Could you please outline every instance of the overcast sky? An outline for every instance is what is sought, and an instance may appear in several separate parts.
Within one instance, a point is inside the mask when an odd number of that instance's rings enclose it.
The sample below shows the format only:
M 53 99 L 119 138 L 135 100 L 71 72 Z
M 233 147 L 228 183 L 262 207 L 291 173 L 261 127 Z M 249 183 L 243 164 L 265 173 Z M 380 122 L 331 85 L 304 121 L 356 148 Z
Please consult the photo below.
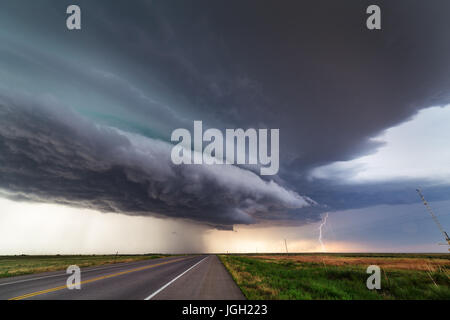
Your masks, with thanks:
M 294 251 L 445 251 L 442 238 L 414 190 L 420 186 L 447 230 L 450 225 L 450 41 L 449 1 L 375 1 L 382 9 L 382 30 L 371 31 L 366 28 L 366 7 L 374 1 L 256 1 L 132 1 L 21 1 L 3 0 L 0 5 L 0 253 L 122 252 L 275 251 L 282 250 L 282 239 L 288 238 Z M 258 170 L 244 166 L 174 165 L 170 159 L 170 135 L 175 128 L 193 129 L 193 120 L 202 120 L 205 128 L 249 128 L 280 129 L 280 170 L 276 176 L 260 176 Z M 66 6 L 77 3 L 82 9 L 82 30 L 70 31 L 66 28 Z M 323 247 L 318 238 L 318 228 L 326 213 L 330 215 L 323 229 Z

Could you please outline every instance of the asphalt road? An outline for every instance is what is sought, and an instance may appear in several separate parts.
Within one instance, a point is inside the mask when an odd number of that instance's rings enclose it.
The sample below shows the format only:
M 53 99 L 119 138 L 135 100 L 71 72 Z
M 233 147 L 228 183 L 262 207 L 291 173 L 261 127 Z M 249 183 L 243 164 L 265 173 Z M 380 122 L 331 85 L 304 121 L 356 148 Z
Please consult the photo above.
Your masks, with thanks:
M 93 300 L 97 299 L 114 300 L 139 300 L 160 299 L 201 300 L 205 299 L 216 300 L 240 300 L 245 298 L 216 255 L 201 255 L 199 256 L 180 256 L 141 261 L 100 266 L 81 269 L 81 289 L 75 289 L 69 290 L 66 286 L 66 282 L 69 275 L 62 271 L 37 274 L 0 279 L 0 300 L 6 300 L 10 299 L 17 300 L 29 299 L 48 300 Z

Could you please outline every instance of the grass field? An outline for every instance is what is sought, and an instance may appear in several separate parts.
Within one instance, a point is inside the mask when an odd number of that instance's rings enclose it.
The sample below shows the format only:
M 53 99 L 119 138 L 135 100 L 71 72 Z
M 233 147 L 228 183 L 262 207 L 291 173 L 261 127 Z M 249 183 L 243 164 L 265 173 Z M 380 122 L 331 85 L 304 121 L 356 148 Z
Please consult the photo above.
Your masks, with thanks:
M 148 255 L 65 255 L 39 256 L 29 256 L 25 255 L 17 256 L 0 256 L 0 278 L 36 273 L 61 270 L 65 270 L 70 265 L 76 265 L 80 267 L 84 267 L 100 265 L 112 263 L 127 262 L 159 258 L 164 255 L 150 254 Z
M 446 254 L 345 254 L 302 254 L 298 255 L 221 255 L 220 258 L 248 299 L 446 299 L 450 299 L 450 255 Z M 381 290 L 367 290 L 366 281 L 369 276 L 366 272 L 366 268 L 373 264 L 378 266 L 382 269 Z

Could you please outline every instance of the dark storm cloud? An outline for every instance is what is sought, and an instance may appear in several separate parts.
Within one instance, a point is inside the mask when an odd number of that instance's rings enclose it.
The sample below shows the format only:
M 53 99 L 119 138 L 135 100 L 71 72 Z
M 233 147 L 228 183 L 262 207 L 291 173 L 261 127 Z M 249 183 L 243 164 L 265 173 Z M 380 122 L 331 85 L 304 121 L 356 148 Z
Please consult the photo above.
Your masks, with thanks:
M 393 181 L 372 182 L 355 184 L 342 184 L 333 180 L 317 179 L 313 181 L 304 182 L 298 189 L 308 189 L 307 194 L 319 203 L 327 204 L 329 208 L 323 207 L 312 208 L 317 212 L 322 212 L 326 210 L 342 210 L 375 206 L 381 204 L 385 204 L 390 205 L 415 203 L 420 201 L 415 188 L 423 188 L 426 192 L 427 201 L 440 201 L 449 199 L 450 189 L 450 185 L 447 183 L 436 184 L 434 180 L 428 180 L 409 178 L 411 179 L 400 179 Z M 305 208 L 298 211 L 310 211 Z
M 449 58 L 449 44 L 450 25 L 447 14 L 450 4 L 445 1 L 377 1 L 382 10 L 383 31 L 368 31 L 365 26 L 367 1 L 286 1 L 281 5 L 272 1 L 197 1 L 189 3 L 147 1 L 133 6 L 124 6 L 117 3 L 101 11 L 102 21 L 108 21 L 108 32 L 101 38 L 121 57 L 131 57 L 136 64 L 144 66 L 184 102 L 192 117 L 199 116 L 210 121 L 211 126 L 245 127 L 252 126 L 275 127 L 282 129 L 281 154 L 289 165 L 284 168 L 299 173 L 319 164 L 348 159 L 373 150 L 377 145 L 367 140 L 384 129 L 399 123 L 415 114 L 419 109 L 449 102 L 450 69 Z
M 170 145 L 164 142 L 129 134 L 110 128 L 96 125 L 65 108 L 51 97 L 32 98 L 23 96 L 7 97 L 2 93 L 0 101 L 0 188 L 4 196 L 18 200 L 41 201 L 72 205 L 108 212 L 115 212 L 134 215 L 155 215 L 182 218 L 205 222 L 220 228 L 230 228 L 237 223 L 249 224 L 298 208 L 311 205 L 312 201 L 284 188 L 273 182 L 265 182 L 253 173 L 233 166 L 174 166 L 170 159 Z
M 64 27 L 66 1 L 38 1 L 25 5 L 17 1 L 5 1 L 0 5 L 6 30 L 17 35 L 14 41 L 23 45 L 21 52 L 5 41 L 0 55 L 9 68 L 16 68 L 24 79 L 33 79 L 33 85 L 19 87 L 25 93 L 44 79 L 49 82 L 42 91 L 56 96 L 70 105 L 81 104 L 105 115 L 118 118 L 128 115 L 148 125 L 141 133 L 168 140 L 171 130 L 196 120 L 203 120 L 205 126 L 221 128 L 280 128 L 281 158 L 280 176 L 274 179 L 286 189 L 309 196 L 323 205 L 291 211 L 284 200 L 268 201 L 268 194 L 252 196 L 252 187 L 235 192 L 205 176 L 197 181 L 197 168 L 181 171 L 165 165 L 144 175 L 145 161 L 137 164 L 138 155 L 118 157 L 114 148 L 136 150 L 129 138 L 110 130 L 106 137 L 91 141 L 81 134 L 68 134 L 58 121 L 51 121 L 37 111 L 30 115 L 22 109 L 13 109 L 5 102 L 9 120 L 2 119 L 2 187 L 18 196 L 94 207 L 105 211 L 130 212 L 151 212 L 190 218 L 220 225 L 253 221 L 248 215 L 260 219 L 312 219 L 325 209 L 358 207 L 406 200 L 398 198 L 410 183 L 397 183 L 394 192 L 381 192 L 383 185 L 345 186 L 333 181 L 309 181 L 306 177 L 310 169 L 327 163 L 346 160 L 375 151 L 379 144 L 368 140 L 385 129 L 408 119 L 422 108 L 450 103 L 450 21 L 447 17 L 450 7 L 449 1 L 375 1 L 382 8 L 382 31 L 370 31 L 365 28 L 365 10 L 372 1 L 282 1 L 165 1 L 76 1 L 82 7 L 83 29 L 79 32 L 68 32 Z M 92 91 L 121 106 L 126 112 L 119 114 L 85 98 Z M 83 92 L 64 97 L 58 87 L 66 82 L 70 92 Z M 19 139 L 7 130 L 28 132 L 27 138 Z M 46 131 L 37 143 L 29 133 Z M 246 170 L 236 171 L 236 179 L 245 180 Z M 218 191 L 221 197 L 205 196 Z M 123 123 L 117 123 L 118 129 L 127 129 Z M 37 165 L 46 162 L 45 170 Z
M 449 102 L 450 73 L 449 52 L 450 25 L 446 13 L 450 6 L 447 1 L 380 1 L 376 3 L 382 8 L 382 31 L 368 31 L 365 26 L 365 10 L 371 1 L 286 1 L 281 5 L 271 1 L 225 1 L 184 3 L 148 1 L 137 7 L 143 12 L 137 19 L 128 19 L 138 9 L 117 4 L 102 12 L 104 21 L 121 21 L 107 24 L 110 28 L 105 41 L 122 55 L 132 57 L 136 63 L 147 66 L 178 97 L 182 99 L 191 116 L 206 120 L 212 127 L 274 127 L 282 129 L 281 148 L 284 176 L 301 176 L 310 168 L 335 161 L 342 161 L 373 151 L 379 144 L 368 140 L 383 130 L 409 118 L 422 108 Z

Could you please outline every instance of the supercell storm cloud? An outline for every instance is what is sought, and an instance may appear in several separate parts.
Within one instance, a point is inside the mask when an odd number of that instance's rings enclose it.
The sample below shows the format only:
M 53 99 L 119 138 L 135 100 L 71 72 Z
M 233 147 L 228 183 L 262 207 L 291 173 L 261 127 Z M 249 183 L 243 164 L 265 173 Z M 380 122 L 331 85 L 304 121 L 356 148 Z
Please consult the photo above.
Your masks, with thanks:
M 254 223 L 270 214 L 275 215 L 287 210 L 312 205 L 313 201 L 283 187 L 272 181 L 264 181 L 252 172 L 229 165 L 222 167 L 204 167 L 200 166 L 176 167 L 170 162 L 170 147 L 168 143 L 127 133 L 108 127 L 96 125 L 70 112 L 61 112 L 61 106 L 50 98 L 43 98 L 39 101 L 24 97 L 9 100 L 2 97 L 0 112 L 1 181 L 2 195 L 13 199 L 51 202 L 95 209 L 106 212 L 146 215 L 158 215 L 197 220 L 225 228 L 237 223 Z
M 420 1 L 391 1 L 383 13 L 383 30 L 373 32 L 358 26 L 364 22 L 367 1 L 305 2 L 287 1 L 282 4 L 260 1 L 199 1 L 194 3 L 165 1 L 133 1 L 133 5 L 109 1 L 76 1 L 83 9 L 83 29 L 75 32 L 61 28 L 67 3 L 60 1 L 29 2 L 25 11 L 19 1 L 1 1 L 0 13 L 0 195 L 18 200 L 57 203 L 131 215 L 150 215 L 188 219 L 220 228 L 269 221 L 276 223 L 318 221 L 323 211 L 412 201 L 404 181 L 382 181 L 375 184 L 346 185 L 326 178 L 311 178 L 310 170 L 338 161 L 344 161 L 375 152 L 384 143 L 370 139 L 387 129 L 410 119 L 421 109 L 450 104 L 450 26 L 448 1 L 433 1 L 434 5 Z M 280 169 L 277 176 L 259 176 L 257 172 L 244 166 L 174 166 L 170 159 L 170 134 L 176 128 L 191 128 L 194 120 L 202 120 L 205 128 L 280 128 Z M 448 183 L 432 189 L 435 197 L 448 199 Z M 412 178 L 415 184 L 431 183 Z

